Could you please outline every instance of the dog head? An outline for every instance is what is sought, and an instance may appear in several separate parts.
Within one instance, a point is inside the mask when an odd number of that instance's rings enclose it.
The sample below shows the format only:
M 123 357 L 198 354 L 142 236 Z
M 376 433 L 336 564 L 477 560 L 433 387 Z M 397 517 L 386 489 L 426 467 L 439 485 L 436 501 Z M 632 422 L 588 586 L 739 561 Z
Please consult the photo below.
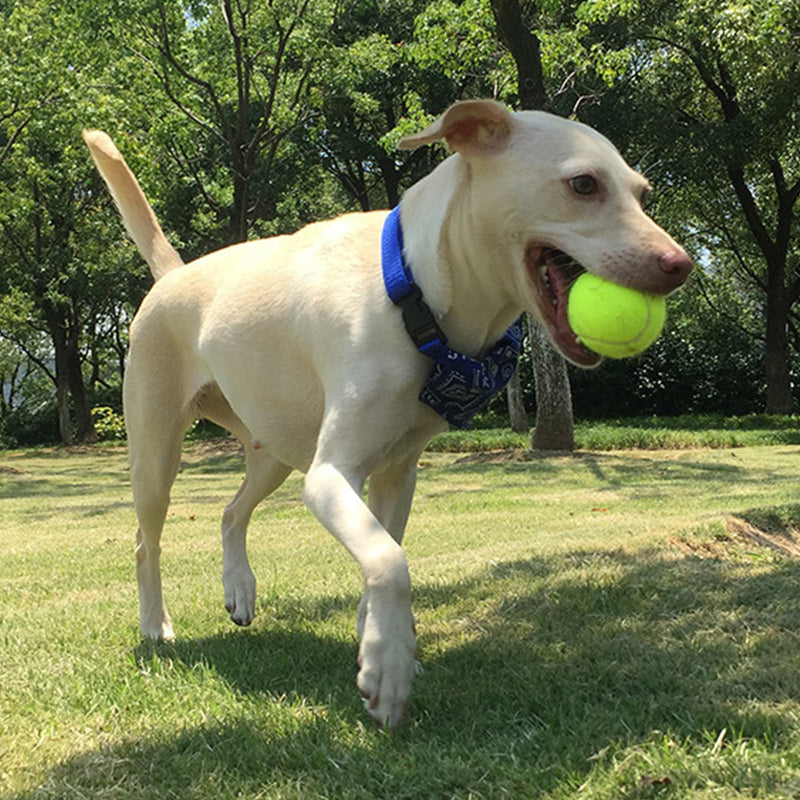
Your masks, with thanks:
M 666 295 L 685 283 L 693 264 L 682 248 L 642 210 L 649 187 L 647 180 L 627 164 L 610 141 L 589 127 L 542 112 L 510 112 L 501 104 L 486 100 L 457 103 L 426 129 L 401 141 L 399 146 L 410 149 L 441 139 L 464 160 L 467 169 L 472 219 L 487 251 L 507 257 L 513 266 L 502 278 L 519 304 L 544 323 L 557 347 L 570 360 L 582 366 L 594 366 L 601 358 L 582 348 L 567 323 L 567 300 L 571 284 L 584 270 L 641 291 Z

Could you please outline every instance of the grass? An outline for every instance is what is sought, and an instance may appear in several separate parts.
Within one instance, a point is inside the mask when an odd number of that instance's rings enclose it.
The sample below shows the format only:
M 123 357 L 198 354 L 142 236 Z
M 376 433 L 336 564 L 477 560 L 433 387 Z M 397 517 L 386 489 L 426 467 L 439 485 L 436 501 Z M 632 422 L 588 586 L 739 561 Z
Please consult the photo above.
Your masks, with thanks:
M 575 425 L 575 443 L 578 450 L 601 451 L 640 449 L 646 450 L 708 448 L 732 448 L 776 444 L 800 444 L 800 418 L 793 416 L 748 415 L 736 417 L 708 414 L 676 417 L 648 417 L 598 421 L 577 421 Z M 453 430 L 439 435 L 432 441 L 429 449 L 440 452 L 463 452 L 505 449 L 526 449 L 530 447 L 530 435 L 514 433 L 505 427 L 487 429 Z
M 798 448 L 785 444 L 719 449 L 586 453 L 529 460 L 521 454 L 425 454 L 406 545 L 413 577 L 422 674 L 416 679 L 410 719 L 395 737 L 368 724 L 355 689 L 355 614 L 360 588 L 356 567 L 299 503 L 300 477 L 294 476 L 253 516 L 250 556 L 259 581 L 259 615 L 249 630 L 233 630 L 222 609 L 218 519 L 243 474 L 239 454 L 195 442 L 187 449 L 163 539 L 166 593 L 180 639 L 171 644 L 145 644 L 138 638 L 129 491 L 122 447 L 0 453 L 0 795 L 5 800 L 61 800 L 74 798 L 409 799 L 592 798 L 791 798 L 800 796 L 800 563 L 733 530 L 732 519 L 787 542 L 800 524 Z

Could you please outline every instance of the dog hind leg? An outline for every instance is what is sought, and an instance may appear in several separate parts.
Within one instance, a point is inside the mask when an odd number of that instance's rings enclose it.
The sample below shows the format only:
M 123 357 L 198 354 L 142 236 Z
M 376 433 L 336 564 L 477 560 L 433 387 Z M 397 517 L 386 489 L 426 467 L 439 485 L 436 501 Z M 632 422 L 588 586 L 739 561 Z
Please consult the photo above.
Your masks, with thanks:
M 255 614 L 256 580 L 249 563 L 246 550 L 246 540 L 247 528 L 253 511 L 260 502 L 282 484 L 291 471 L 290 467 L 272 457 L 267 450 L 253 441 L 250 431 L 234 411 L 216 384 L 208 384 L 196 398 L 198 414 L 225 428 L 235 435 L 245 448 L 246 476 L 238 491 L 223 513 L 222 524 L 223 572 L 222 576 L 225 598 L 225 607 L 236 625 L 246 626 L 251 623 Z
M 155 639 L 172 639 L 174 635 L 171 621 L 164 602 L 160 569 L 160 539 L 170 499 L 170 488 L 178 471 L 183 430 L 177 425 L 170 431 L 162 430 L 156 438 L 153 434 L 137 442 L 135 434 L 129 437 L 131 452 L 131 477 L 135 507 L 139 525 L 136 535 L 136 562 L 140 609 L 140 627 L 143 635 Z
M 249 442 L 245 447 L 246 465 L 247 469 L 245 479 L 234 498 L 225 510 L 222 520 L 223 568 L 223 583 L 225 594 L 225 606 L 233 622 L 242 626 L 250 625 L 255 614 L 256 581 L 248 560 L 246 550 L 246 539 L 247 527 L 254 509 L 264 498 L 280 486 L 291 471 L 290 467 L 276 460 L 263 449 L 256 449 Z
M 170 499 L 170 491 L 179 467 L 183 434 L 194 417 L 194 409 L 190 398 L 186 402 L 181 388 L 177 361 L 167 362 L 169 347 L 162 339 L 160 345 L 162 358 L 154 364 L 148 363 L 148 354 L 132 345 L 125 378 L 124 393 L 125 418 L 128 438 L 134 505 L 139 524 L 136 536 L 136 562 L 140 609 L 140 626 L 143 636 L 155 639 L 170 639 L 174 637 L 172 624 L 164 602 L 160 566 L 160 541 Z

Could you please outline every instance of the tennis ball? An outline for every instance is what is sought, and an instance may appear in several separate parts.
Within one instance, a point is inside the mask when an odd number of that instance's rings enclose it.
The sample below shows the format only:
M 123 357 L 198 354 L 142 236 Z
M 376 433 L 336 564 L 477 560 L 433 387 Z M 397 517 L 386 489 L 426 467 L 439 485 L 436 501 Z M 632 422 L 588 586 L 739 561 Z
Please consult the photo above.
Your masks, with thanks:
M 613 358 L 623 358 L 640 353 L 656 340 L 665 323 L 666 307 L 664 296 L 641 292 L 617 284 L 590 273 L 584 273 L 573 284 L 568 297 L 567 316 L 571 329 L 585 347 L 599 354 Z

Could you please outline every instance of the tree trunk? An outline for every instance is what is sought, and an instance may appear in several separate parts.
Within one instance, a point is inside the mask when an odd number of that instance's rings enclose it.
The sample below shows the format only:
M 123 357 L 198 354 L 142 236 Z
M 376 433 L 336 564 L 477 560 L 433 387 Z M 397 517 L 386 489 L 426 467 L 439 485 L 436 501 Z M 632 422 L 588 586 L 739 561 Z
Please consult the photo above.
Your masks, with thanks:
M 364 171 L 359 163 L 357 173 L 348 173 L 345 167 L 343 169 L 340 178 L 343 188 L 355 198 L 363 212 L 371 211 L 371 204 Z
M 380 160 L 380 170 L 383 181 L 387 199 L 388 207 L 393 208 L 398 205 L 400 198 L 400 184 L 401 174 L 398 170 L 393 159 L 386 158 Z
M 230 212 L 230 227 L 228 237 L 229 244 L 235 244 L 247 241 L 249 225 L 248 211 L 249 193 L 248 180 L 235 167 L 233 178 L 233 201 Z
M 91 411 L 91 403 L 83 379 L 80 355 L 78 348 L 77 336 L 68 337 L 66 357 L 67 378 L 70 394 L 72 398 L 77 429 L 77 441 L 83 443 L 95 443 L 98 439 Z
M 554 349 L 545 330 L 531 318 L 529 326 L 532 344 L 532 357 L 535 381 L 536 401 L 536 420 L 532 442 L 533 449 L 570 451 L 574 449 L 574 427 L 570 384 L 565 360 Z M 519 0 L 490 0 L 499 38 L 506 44 L 514 59 L 518 74 L 518 91 L 521 109 L 539 110 L 548 108 L 549 102 L 544 82 L 539 40 L 524 22 Z
M 793 414 L 797 407 L 791 391 L 791 378 L 789 364 L 788 319 L 789 303 L 785 296 L 786 292 L 781 278 L 779 286 L 770 286 L 767 299 L 765 357 L 766 397 L 765 414 Z
M 555 350 L 545 329 L 536 321 L 529 319 L 533 354 L 533 365 L 537 404 L 535 424 L 531 447 L 536 450 L 561 451 L 574 451 L 574 426 L 570 387 L 564 358 Z
M 728 175 L 753 238 L 763 255 L 767 267 L 766 292 L 765 372 L 766 386 L 766 399 L 765 412 L 769 414 L 785 414 L 794 413 L 796 406 L 791 389 L 791 376 L 789 366 L 789 345 L 788 332 L 789 312 L 793 303 L 797 300 L 797 290 L 786 286 L 786 269 L 796 191 L 800 191 L 800 184 L 790 193 L 785 186 L 780 168 L 775 167 L 775 181 L 778 200 L 778 233 L 773 240 L 763 219 L 751 189 L 746 180 L 744 166 L 740 162 L 728 165 Z
M 519 370 L 517 370 L 512 377 L 509 382 L 506 390 L 511 429 L 515 432 L 520 433 L 527 433 L 531 430 L 526 410 L 523 402 L 521 381 L 520 379 Z
M 56 395 L 59 423 L 59 431 L 63 445 L 73 445 L 76 441 L 90 443 L 98 441 L 91 413 L 91 407 L 82 376 L 78 337 L 78 326 L 74 320 L 72 326 L 51 303 L 46 301 L 43 309 L 48 328 L 54 347 Z M 77 427 L 77 440 L 73 429 L 69 405 L 70 396 L 75 410 Z
M 549 101 L 544 84 L 539 40 L 530 30 L 523 20 L 519 0 L 490 0 L 499 38 L 505 43 L 514 59 L 518 75 L 518 93 L 521 108 L 532 110 L 548 109 Z
M 765 376 L 767 385 L 766 413 L 793 413 L 796 407 L 791 390 L 791 377 L 789 367 L 789 345 L 787 333 L 789 309 L 797 300 L 797 287 L 790 289 L 786 284 L 786 268 L 795 217 L 794 207 L 800 196 L 800 180 L 789 186 L 778 154 L 774 154 L 767 160 L 775 191 L 777 218 L 773 224 L 761 210 L 759 195 L 747 178 L 746 168 L 753 163 L 753 154 L 744 149 L 732 154 L 727 163 L 728 177 L 754 241 L 762 253 L 767 267 L 766 298 Z M 707 60 L 704 49 L 694 42 L 690 57 L 700 78 L 717 101 L 726 124 L 735 132 L 747 128 L 742 125 L 743 112 L 739 99 L 740 93 L 732 78 L 731 71 L 720 57 Z
M 73 433 L 71 416 L 69 412 L 69 393 L 66 380 L 63 374 L 57 375 L 56 392 L 56 397 L 59 429 L 59 433 L 62 444 L 69 446 L 75 444 L 75 438 Z
M 66 349 L 66 338 L 63 328 L 54 321 L 52 312 L 46 312 L 49 327 L 54 348 L 56 396 L 60 441 L 65 445 L 71 445 L 75 443 L 75 439 L 69 407 L 69 387 Z

